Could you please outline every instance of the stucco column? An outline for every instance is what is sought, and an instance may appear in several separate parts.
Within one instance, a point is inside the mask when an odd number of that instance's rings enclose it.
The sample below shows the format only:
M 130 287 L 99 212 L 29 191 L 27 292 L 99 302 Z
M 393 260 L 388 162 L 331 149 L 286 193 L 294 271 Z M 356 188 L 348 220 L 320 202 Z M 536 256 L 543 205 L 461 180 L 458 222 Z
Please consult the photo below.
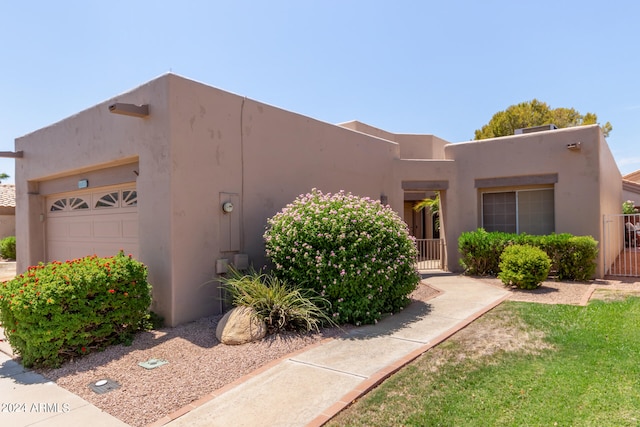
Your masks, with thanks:
M 26 184 L 16 183 L 16 193 L 17 197 L 16 202 L 16 251 L 17 263 L 16 270 L 18 274 L 22 273 L 30 266 L 45 260 L 45 210 L 43 198 L 38 192 L 37 187 L 37 183 L 28 183 Z

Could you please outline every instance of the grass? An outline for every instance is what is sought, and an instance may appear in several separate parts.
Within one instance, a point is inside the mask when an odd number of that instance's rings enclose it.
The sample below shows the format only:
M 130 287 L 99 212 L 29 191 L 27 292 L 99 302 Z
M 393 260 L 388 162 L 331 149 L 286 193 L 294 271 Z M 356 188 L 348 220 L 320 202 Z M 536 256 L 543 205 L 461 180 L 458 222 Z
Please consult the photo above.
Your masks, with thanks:
M 333 419 L 327 426 L 615 426 L 638 426 L 640 422 L 640 298 L 630 297 L 620 301 L 595 301 L 585 307 L 577 306 L 506 302 L 442 344 L 429 351 Z

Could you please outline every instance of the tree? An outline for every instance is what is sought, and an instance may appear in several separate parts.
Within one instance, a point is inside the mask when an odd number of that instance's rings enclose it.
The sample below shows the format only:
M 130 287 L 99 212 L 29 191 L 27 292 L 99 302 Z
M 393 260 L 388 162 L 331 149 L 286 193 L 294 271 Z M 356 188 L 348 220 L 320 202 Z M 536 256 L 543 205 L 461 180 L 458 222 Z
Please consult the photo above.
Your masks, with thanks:
M 0 184 L 1 182 L 1 181 L 9 178 L 10 176 L 5 173 L 0 173 Z
M 573 108 L 565 108 L 561 107 L 553 109 L 546 103 L 533 99 L 533 100 L 509 106 L 506 110 L 495 113 L 488 123 L 481 128 L 475 131 L 475 140 L 511 135 L 518 129 L 549 124 L 554 124 L 559 128 L 563 128 L 577 126 L 594 124 L 598 123 L 597 115 L 589 112 L 583 115 Z M 612 129 L 612 125 L 607 121 L 601 128 L 605 137 L 608 137 Z
M 429 198 L 426 198 L 419 202 L 413 207 L 414 211 L 418 212 L 426 208 L 428 208 L 432 214 L 436 215 L 437 217 L 435 225 L 435 229 L 438 230 L 440 229 L 439 214 L 440 197 L 439 192 L 433 199 Z

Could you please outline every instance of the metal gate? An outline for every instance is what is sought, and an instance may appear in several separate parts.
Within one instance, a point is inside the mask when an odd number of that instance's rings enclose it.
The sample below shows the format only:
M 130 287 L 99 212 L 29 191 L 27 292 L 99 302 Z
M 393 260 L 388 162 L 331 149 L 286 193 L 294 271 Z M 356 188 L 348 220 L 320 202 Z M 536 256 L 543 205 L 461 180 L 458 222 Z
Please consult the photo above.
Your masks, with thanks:
M 418 270 L 439 270 L 444 268 L 443 255 L 444 242 L 443 239 L 416 239 L 416 244 L 418 252 L 417 266 Z
M 603 240 L 602 250 L 604 251 L 605 267 L 605 275 L 615 276 L 640 277 L 640 215 L 631 214 L 629 215 L 617 214 L 619 215 L 605 215 L 603 225 Z

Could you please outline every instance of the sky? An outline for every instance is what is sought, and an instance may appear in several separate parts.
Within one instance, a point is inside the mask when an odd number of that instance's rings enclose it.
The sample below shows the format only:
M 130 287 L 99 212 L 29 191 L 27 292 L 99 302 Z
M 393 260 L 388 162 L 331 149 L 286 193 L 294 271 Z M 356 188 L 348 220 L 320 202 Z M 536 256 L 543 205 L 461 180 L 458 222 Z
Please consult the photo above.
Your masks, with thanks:
M 640 2 L 629 0 L 610 2 L 562 0 L 529 2 L 508 0 L 429 1 L 327 0 L 317 1 L 167 0 L 56 1 L 3 1 L 0 7 L 0 151 L 14 151 L 14 139 L 55 123 L 168 72 L 329 123 L 358 120 L 394 133 L 434 134 L 452 143 L 473 140 L 474 131 L 488 122 L 493 114 L 511 105 L 537 98 L 555 108 L 560 106 L 597 114 L 600 123 L 611 122 L 613 129 L 607 141 L 622 175 L 640 169 Z M 12 176 L 3 183 L 14 183 L 14 159 L 0 159 L 0 171 Z

